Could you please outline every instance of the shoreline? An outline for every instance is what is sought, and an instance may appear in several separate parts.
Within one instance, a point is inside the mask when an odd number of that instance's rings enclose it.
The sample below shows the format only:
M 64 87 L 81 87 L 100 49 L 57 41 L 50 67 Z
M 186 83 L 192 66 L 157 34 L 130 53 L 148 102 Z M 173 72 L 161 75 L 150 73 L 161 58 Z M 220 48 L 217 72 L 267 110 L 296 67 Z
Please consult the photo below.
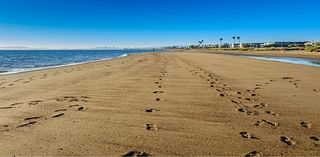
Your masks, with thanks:
M 165 50 L 167 51 L 162 51 L 162 53 L 179 52 L 197 52 L 212 54 L 217 54 L 234 56 L 239 57 L 244 57 L 257 60 L 262 60 L 272 62 L 276 62 L 285 63 L 289 64 L 306 66 L 313 67 L 317 67 L 319 66 L 314 66 L 301 64 L 284 62 L 278 61 L 259 59 L 254 58 L 250 58 L 251 56 L 254 57 L 289 57 L 296 58 L 307 59 L 315 61 L 320 61 L 320 54 L 316 53 L 305 54 L 301 54 L 296 52 L 292 53 L 284 53 L 277 51 L 265 51 L 261 54 L 260 51 L 245 52 L 237 51 L 223 51 L 201 50 L 181 50 L 177 51 L 173 50 Z M 15 72 L 4 72 L 0 73 L 0 77 L 5 76 L 10 76 L 27 73 L 46 70 L 61 68 L 80 65 L 84 64 L 88 64 L 97 62 L 101 62 L 115 59 L 120 58 L 127 57 L 133 54 L 138 54 L 151 53 L 153 52 L 142 52 L 138 53 L 126 53 L 122 55 L 115 57 L 111 58 L 107 58 L 96 60 L 87 61 L 85 62 L 73 63 L 61 65 L 44 67 L 40 68 L 36 68 L 28 70 Z
M 61 65 L 51 66 L 44 67 L 38 68 L 34 68 L 26 70 L 13 72 L 0 72 L 0 77 L 3 76 L 5 76 L 19 74 L 31 72 L 45 70 L 60 68 L 66 67 L 79 65 L 84 64 L 92 63 L 97 62 L 106 61 L 119 58 L 126 57 L 130 55 L 131 54 L 126 53 L 124 54 L 123 54 L 119 56 L 111 58 L 107 58 L 96 60 L 87 61 L 83 62 L 75 63 L 70 63 Z M 149 53 L 147 52 L 142 52 L 145 53 Z

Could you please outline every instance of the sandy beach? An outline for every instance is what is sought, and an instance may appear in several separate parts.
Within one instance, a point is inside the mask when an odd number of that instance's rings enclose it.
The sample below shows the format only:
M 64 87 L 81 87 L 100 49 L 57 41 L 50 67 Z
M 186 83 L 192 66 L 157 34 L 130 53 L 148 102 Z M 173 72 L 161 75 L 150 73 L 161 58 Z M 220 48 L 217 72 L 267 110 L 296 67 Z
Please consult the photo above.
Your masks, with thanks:
M 46 155 L 57 156 L 120 156 L 125 155 L 180 156 L 243 156 L 247 155 L 266 156 L 284 155 L 291 156 L 320 156 L 320 68 L 252 59 L 228 55 L 190 52 L 167 52 L 162 53 L 153 53 L 137 54 L 111 60 L 11 75 L 0 76 L 0 156 Z

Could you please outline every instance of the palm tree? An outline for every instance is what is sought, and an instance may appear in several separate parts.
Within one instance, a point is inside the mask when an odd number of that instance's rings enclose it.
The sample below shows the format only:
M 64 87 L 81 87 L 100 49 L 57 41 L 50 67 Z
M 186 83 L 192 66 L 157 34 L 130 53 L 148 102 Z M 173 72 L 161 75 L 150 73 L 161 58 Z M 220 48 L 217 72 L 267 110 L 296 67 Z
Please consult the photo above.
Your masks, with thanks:
M 199 47 L 203 44 L 204 40 L 200 40 L 202 41 L 199 41 Z
M 243 47 L 241 45 L 240 37 L 238 35 L 237 39 L 239 42 L 239 48 Z
M 232 48 L 235 48 L 235 41 L 236 37 L 235 36 L 231 37 L 233 38 L 233 43 Z
M 220 40 L 220 43 L 219 48 L 223 47 L 222 46 L 222 44 L 223 38 L 218 39 Z

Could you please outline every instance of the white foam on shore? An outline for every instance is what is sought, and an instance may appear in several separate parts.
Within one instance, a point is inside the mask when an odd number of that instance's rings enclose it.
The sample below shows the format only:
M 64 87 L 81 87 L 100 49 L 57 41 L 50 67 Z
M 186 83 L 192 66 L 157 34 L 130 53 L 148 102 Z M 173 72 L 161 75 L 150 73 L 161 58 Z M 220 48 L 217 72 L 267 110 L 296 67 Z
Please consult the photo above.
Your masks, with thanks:
M 84 62 L 74 63 L 65 64 L 61 65 L 51 66 L 36 68 L 22 69 L 10 69 L 12 70 L 7 72 L 1 73 L 0 72 L 0 76 L 3 75 L 8 75 L 22 73 L 34 71 L 49 69 L 51 69 L 63 67 L 78 65 L 83 64 L 95 62 L 100 61 L 105 61 L 117 58 L 127 57 L 129 55 L 126 53 L 124 54 L 123 54 L 119 56 L 107 58 L 98 59 L 96 60 L 92 60 Z

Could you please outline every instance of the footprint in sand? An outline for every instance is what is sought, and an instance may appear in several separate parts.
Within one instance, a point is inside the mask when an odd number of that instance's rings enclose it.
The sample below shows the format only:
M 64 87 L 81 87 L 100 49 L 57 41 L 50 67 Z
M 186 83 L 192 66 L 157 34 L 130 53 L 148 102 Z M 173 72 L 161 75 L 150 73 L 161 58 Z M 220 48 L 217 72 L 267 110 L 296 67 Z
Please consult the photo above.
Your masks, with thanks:
M 32 122 L 28 122 L 17 126 L 17 128 L 30 126 L 35 124 L 36 123 L 38 122 L 36 121 L 30 121 Z
M 158 127 L 154 124 L 145 124 L 145 126 L 146 130 L 151 131 L 157 131 L 158 129 Z
M 265 111 L 265 113 L 273 116 L 278 116 L 280 115 L 272 111 Z
M 259 115 L 259 112 L 257 111 L 253 111 L 249 110 L 245 107 L 239 107 L 237 110 L 237 111 L 245 113 L 248 115 L 254 116 L 255 115 Z
M 253 116 L 258 115 L 259 115 L 259 112 L 257 111 L 246 111 L 247 115 Z
M 0 125 L 0 132 L 9 131 L 8 127 L 10 126 L 8 125 Z
M 76 105 L 70 105 L 68 106 L 69 108 L 81 106 L 78 104 L 74 104 Z
M 258 157 L 262 156 L 262 152 L 258 151 L 253 151 L 245 155 L 245 157 Z
M 245 100 L 253 102 L 255 101 L 257 101 L 251 98 L 245 98 Z
M 312 126 L 312 123 L 306 122 L 302 122 L 300 123 L 302 127 L 309 128 L 313 127 Z
M 251 96 L 255 97 L 256 95 L 257 94 L 254 93 L 250 94 Z
M 259 138 L 254 135 L 247 132 L 240 132 L 240 134 L 243 138 L 252 139 L 261 139 Z
M 163 99 L 159 98 L 154 99 L 157 101 L 163 101 Z
M 74 96 L 63 96 L 65 97 L 57 98 L 56 97 L 56 101 L 65 102 L 77 102 L 81 101 L 84 102 L 88 102 L 88 99 L 91 97 L 86 96 L 82 96 L 78 97 Z
M 248 111 L 246 109 L 241 107 L 241 108 L 236 109 L 240 112 L 242 112 L 246 113 Z
M 19 79 L 17 80 L 13 81 L 15 82 L 19 82 L 23 80 L 24 79 Z
M 315 136 L 311 136 L 310 139 L 314 141 L 318 141 L 316 142 L 320 141 L 320 139 L 319 138 Z
M 283 77 L 280 79 L 287 80 L 291 80 L 295 78 L 291 77 Z
M 41 102 L 43 102 L 43 100 L 35 100 L 31 101 L 27 104 L 30 105 L 37 105 Z
M 263 120 L 259 120 L 254 124 L 257 126 L 261 126 L 265 124 L 267 124 L 271 126 L 276 127 L 280 125 L 278 123 L 267 120 L 261 119 Z
M 23 119 L 26 121 L 31 120 L 40 119 L 42 117 L 36 116 L 32 117 L 30 117 Z
M 58 109 L 53 112 L 58 112 L 67 111 L 67 109 Z
M 296 145 L 296 142 L 290 138 L 286 136 L 280 136 L 280 141 L 283 142 L 288 145 L 292 146 Z
M 57 118 L 65 115 L 63 114 L 65 113 L 59 113 L 61 114 L 57 114 L 53 116 L 51 117 L 53 118 Z
M 264 108 L 268 106 L 266 103 L 261 103 L 256 105 L 252 106 L 255 108 Z
M 238 105 L 241 104 L 241 103 L 235 100 L 231 100 L 229 101 Z
M 73 96 L 65 96 L 61 98 L 56 98 L 56 101 L 65 102 L 76 102 L 81 101 L 79 99 Z
M 81 99 L 82 102 L 88 102 L 88 100 L 86 99 Z
M 220 93 L 219 96 L 221 97 L 225 97 L 227 95 L 223 93 Z
M 80 111 L 87 109 L 86 108 L 81 106 L 80 108 L 79 106 L 77 110 Z
M 152 108 L 148 108 L 144 110 L 146 111 L 144 112 L 150 113 L 159 111 L 159 110 Z
M 154 91 L 153 93 L 155 94 L 160 93 L 164 93 L 164 91 Z
M 121 156 L 124 157 L 147 157 L 151 156 L 151 155 L 145 152 L 135 151 L 129 151 L 129 152 Z
M 0 109 L 10 109 L 15 108 L 11 106 L 9 107 L 0 107 Z

